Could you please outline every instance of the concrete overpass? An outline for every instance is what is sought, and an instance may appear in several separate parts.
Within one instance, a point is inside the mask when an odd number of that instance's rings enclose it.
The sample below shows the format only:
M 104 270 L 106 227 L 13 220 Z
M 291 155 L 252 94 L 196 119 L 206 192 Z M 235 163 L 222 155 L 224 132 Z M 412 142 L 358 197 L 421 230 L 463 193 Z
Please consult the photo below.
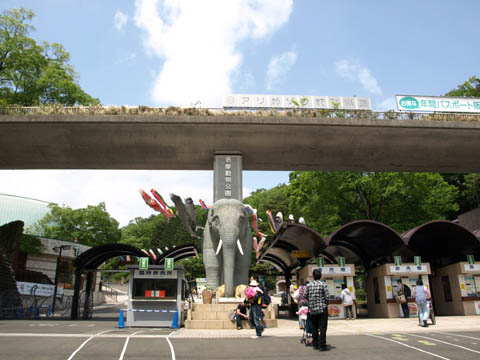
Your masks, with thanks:
M 215 116 L 101 115 L 0 115 L 0 169 L 158 169 L 181 170 L 212 170 L 214 153 L 236 151 L 242 153 L 244 170 L 401 171 L 480 172 L 480 121 L 381 120 L 370 118 L 349 118 L 219 115 Z

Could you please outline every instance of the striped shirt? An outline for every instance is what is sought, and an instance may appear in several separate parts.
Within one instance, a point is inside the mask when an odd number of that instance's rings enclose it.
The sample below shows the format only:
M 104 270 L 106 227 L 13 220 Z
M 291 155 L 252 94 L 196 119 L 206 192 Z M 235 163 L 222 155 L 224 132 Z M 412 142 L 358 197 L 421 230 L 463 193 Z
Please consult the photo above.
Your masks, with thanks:
M 328 307 L 329 301 L 329 293 L 327 285 L 323 282 L 319 280 L 315 280 L 309 283 L 303 296 L 308 300 L 308 304 L 309 310 L 311 314 L 318 314 L 326 312 Z

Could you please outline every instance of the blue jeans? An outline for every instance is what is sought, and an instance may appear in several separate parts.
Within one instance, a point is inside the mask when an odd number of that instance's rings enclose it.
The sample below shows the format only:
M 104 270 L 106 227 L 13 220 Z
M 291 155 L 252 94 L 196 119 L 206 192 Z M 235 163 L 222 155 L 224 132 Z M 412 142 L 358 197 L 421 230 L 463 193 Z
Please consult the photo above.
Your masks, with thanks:
M 418 314 L 420 325 L 422 325 L 428 320 L 429 314 L 428 304 L 427 301 L 418 301 L 417 304 Z
M 262 310 L 260 305 L 254 304 L 251 307 L 251 312 L 253 312 L 253 316 L 255 325 L 256 333 L 257 336 L 261 336 L 263 332 L 263 327 L 261 319 L 262 319 Z

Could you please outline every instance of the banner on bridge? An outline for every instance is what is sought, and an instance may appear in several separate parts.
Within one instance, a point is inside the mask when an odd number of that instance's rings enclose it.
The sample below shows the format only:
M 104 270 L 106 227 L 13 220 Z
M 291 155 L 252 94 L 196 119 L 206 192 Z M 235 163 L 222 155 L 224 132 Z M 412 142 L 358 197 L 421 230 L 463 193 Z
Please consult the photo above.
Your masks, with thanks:
M 365 110 L 371 110 L 371 105 L 370 98 L 358 97 L 322 96 L 286 95 L 266 95 L 244 94 L 229 94 L 224 97 L 223 108 L 228 109 L 277 109 L 277 110 L 298 108 L 299 109 L 324 109 Z
M 480 113 L 480 98 L 447 97 L 426 96 L 404 95 L 397 95 L 396 98 L 398 110 L 401 111 L 442 112 L 471 113 Z

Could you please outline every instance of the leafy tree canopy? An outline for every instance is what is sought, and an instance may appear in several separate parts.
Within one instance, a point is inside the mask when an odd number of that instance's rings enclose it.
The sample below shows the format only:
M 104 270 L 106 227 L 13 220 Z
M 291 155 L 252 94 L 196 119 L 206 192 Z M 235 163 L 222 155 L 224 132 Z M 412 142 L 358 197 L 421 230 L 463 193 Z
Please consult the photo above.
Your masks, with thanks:
M 50 213 L 33 225 L 29 232 L 36 235 L 49 238 L 73 242 L 76 238 L 79 243 L 90 246 L 95 246 L 110 243 L 118 242 L 121 237 L 121 233 L 118 221 L 111 217 L 106 210 L 105 203 L 102 202 L 95 206 L 90 205 L 85 208 L 73 209 L 52 204 L 49 205 Z
M 68 64 L 70 55 L 61 44 L 44 42 L 40 44 L 28 36 L 35 29 L 30 23 L 35 14 L 31 11 L 22 8 L 18 9 L 5 10 L 0 16 L 0 105 L 12 105 L 35 106 L 46 104 L 59 104 L 67 106 L 99 104 L 99 100 L 90 96 L 82 90 L 78 84 L 78 77 L 72 66 Z
M 290 173 L 290 184 L 281 186 L 284 197 L 283 204 L 288 204 L 286 213 L 293 213 L 296 219 L 303 215 L 308 225 L 324 235 L 328 235 L 340 226 L 351 221 L 365 219 L 378 221 L 386 224 L 401 232 L 430 220 L 446 218 L 447 212 L 459 210 L 455 201 L 458 191 L 454 185 L 450 185 L 437 173 L 399 173 L 365 172 L 361 173 L 349 172 L 297 172 Z M 257 191 L 255 198 L 268 198 L 270 195 L 259 193 L 278 192 L 279 189 Z M 277 211 L 274 204 L 271 211 Z
M 458 96 L 475 97 L 480 97 L 480 79 L 475 76 L 471 76 L 467 81 L 460 85 L 455 89 L 452 90 L 445 95 L 448 96 L 453 96 L 460 97 Z

